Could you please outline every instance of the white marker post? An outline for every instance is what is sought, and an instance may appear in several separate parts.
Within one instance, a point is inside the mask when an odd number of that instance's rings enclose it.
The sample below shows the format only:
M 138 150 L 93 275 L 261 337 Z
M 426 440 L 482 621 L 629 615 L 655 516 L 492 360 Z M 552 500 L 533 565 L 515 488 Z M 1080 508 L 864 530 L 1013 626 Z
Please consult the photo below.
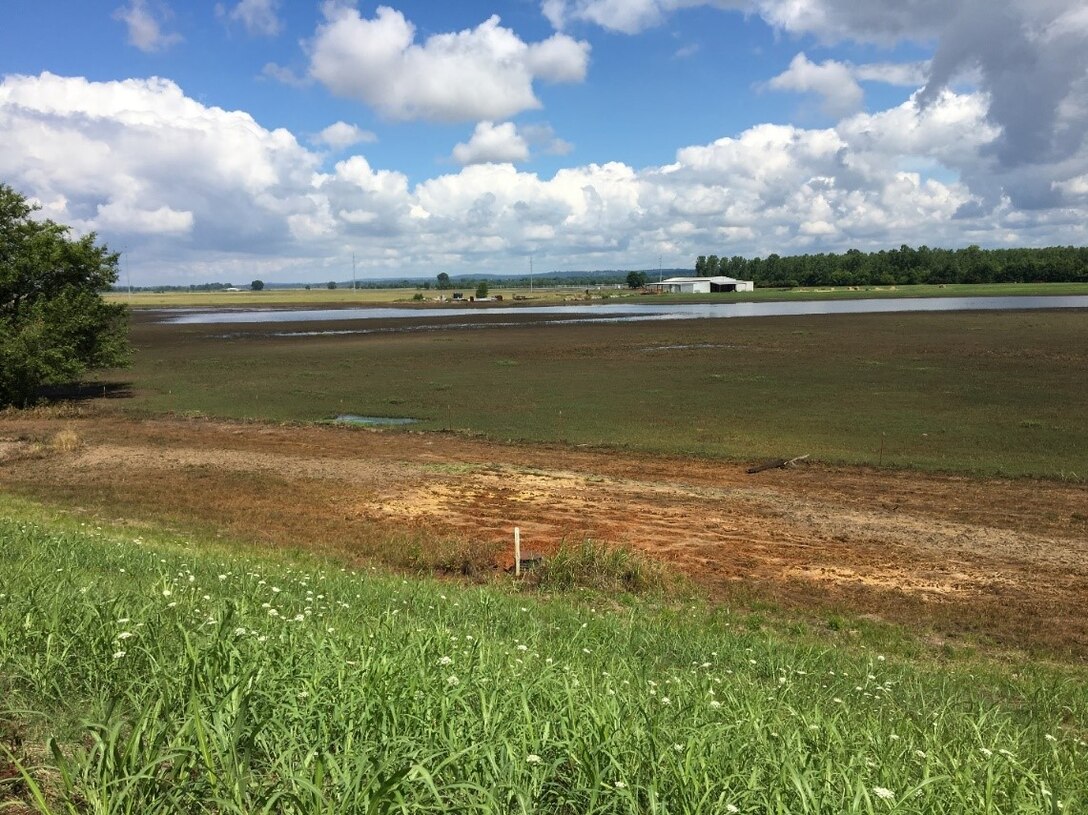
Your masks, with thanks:
M 514 527 L 514 544 L 515 576 L 520 576 L 521 570 L 520 530 L 520 527 Z

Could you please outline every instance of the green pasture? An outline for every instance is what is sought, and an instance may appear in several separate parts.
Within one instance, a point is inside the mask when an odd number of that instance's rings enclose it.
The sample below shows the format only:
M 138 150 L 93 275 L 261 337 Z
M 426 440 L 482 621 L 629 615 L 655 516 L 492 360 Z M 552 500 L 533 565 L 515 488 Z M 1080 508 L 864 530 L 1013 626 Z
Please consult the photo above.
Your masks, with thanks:
M 58 516 L 21 501 L 0 497 L 0 810 L 46 813 L 590 813 L 770 813 L 1030 815 L 1083 812 L 1088 805 L 1088 681 L 1082 668 L 1030 662 L 1005 663 L 947 651 L 941 656 L 857 631 L 774 630 L 748 614 L 635 599 L 540 597 L 517 586 L 476 588 L 346 569 L 335 563 L 270 556 L 152 528 L 114 527 Z
M 1088 319 L 1082 311 L 1040 311 L 817 316 L 585 325 L 540 325 L 347 335 L 276 337 L 272 331 L 359 328 L 359 324 L 248 326 L 166 326 L 138 314 L 132 334 L 137 350 L 133 369 L 107 373 L 107 378 L 130 383 L 132 398 L 109 401 L 129 411 L 307 422 L 326 420 L 339 413 L 417 417 L 420 429 L 479 434 L 498 440 L 552 442 L 745 460 L 806 454 L 822 461 L 1075 480 L 1088 478 Z M 405 325 L 392 321 L 367 327 Z

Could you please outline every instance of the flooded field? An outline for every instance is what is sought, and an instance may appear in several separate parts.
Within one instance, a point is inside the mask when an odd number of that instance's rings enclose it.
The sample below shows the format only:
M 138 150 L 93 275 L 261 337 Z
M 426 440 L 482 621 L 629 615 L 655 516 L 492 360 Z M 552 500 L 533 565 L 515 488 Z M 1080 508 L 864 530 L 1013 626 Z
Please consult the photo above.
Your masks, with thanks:
M 624 322 L 729 318 L 885 313 L 966 311 L 992 311 L 1088 308 L 1088 295 L 1063 296 L 962 297 L 731 303 L 704 304 L 638 303 L 508 307 L 479 304 L 473 307 L 403 308 L 389 307 L 326 309 L 165 309 L 156 312 L 164 322 L 181 325 L 286 323 L 327 321 L 404 320 L 423 322 L 436 319 L 472 317 L 481 324 L 500 316 L 531 316 L 568 323 Z M 461 322 L 460 327 L 472 327 L 477 323 L 470 320 Z

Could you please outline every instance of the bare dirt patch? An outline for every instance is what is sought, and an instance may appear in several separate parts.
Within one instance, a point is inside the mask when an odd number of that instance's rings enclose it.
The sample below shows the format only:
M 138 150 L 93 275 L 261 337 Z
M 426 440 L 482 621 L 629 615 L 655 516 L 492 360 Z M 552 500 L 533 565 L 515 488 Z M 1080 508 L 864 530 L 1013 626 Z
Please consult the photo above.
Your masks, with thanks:
M 59 420 L 14 415 L 0 419 L 0 487 L 98 513 L 206 527 L 270 545 L 317 550 L 349 558 L 383 558 L 380 542 L 387 533 L 408 531 L 464 542 L 496 567 L 502 567 L 512 527 L 520 525 L 526 547 L 545 552 L 585 538 L 638 549 L 688 575 L 715 597 L 730 597 L 741 591 L 807 610 L 845 610 L 933 628 L 945 635 L 976 632 L 1014 646 L 1088 655 L 1088 526 L 1082 517 L 1088 498 L 1085 486 L 1023 480 L 998 480 L 814 465 L 747 475 L 743 466 L 726 462 L 543 446 L 505 445 L 450 435 L 166 419 L 137 420 L 106 416 Z M 37 438 L 47 442 L 64 425 L 78 433 L 81 445 L 25 456 Z

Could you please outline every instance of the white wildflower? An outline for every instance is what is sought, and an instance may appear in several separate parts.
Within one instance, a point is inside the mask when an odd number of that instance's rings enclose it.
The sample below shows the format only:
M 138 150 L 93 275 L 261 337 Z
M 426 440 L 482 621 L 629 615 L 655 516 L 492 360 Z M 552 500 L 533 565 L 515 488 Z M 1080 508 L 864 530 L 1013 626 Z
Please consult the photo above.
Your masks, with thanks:
M 113 659 L 120 659 L 126 657 L 126 652 L 123 650 L 117 650 L 113 655 Z
M 450 687 L 458 685 L 460 681 L 456 675 L 452 675 L 447 678 L 447 683 Z
M 874 786 L 872 789 L 873 794 L 878 798 L 882 800 L 891 801 L 895 799 L 895 794 L 890 790 L 886 788 L 878 786 Z
M 539 764 L 542 762 L 542 758 L 538 755 L 534 754 L 529 754 L 526 758 L 526 762 L 529 764 Z

